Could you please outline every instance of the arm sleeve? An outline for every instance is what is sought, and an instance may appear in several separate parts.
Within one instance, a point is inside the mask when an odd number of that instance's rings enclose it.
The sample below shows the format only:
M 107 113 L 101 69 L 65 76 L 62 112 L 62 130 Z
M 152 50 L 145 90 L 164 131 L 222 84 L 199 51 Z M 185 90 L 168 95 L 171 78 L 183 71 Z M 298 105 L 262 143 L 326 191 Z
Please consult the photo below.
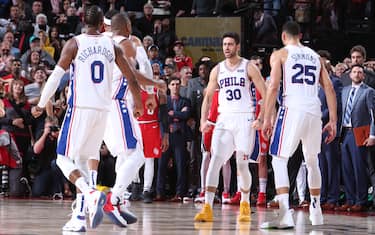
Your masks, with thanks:
M 170 132 L 169 131 L 168 124 L 168 115 L 167 104 L 161 104 L 159 107 L 159 112 L 160 120 L 163 132 L 166 133 Z
M 57 65 L 48 79 L 42 92 L 40 100 L 38 104 L 39 107 L 44 108 L 49 100 L 53 95 L 57 89 L 60 83 L 61 78 L 62 78 L 65 73 L 65 70 L 61 67 L 58 65 Z

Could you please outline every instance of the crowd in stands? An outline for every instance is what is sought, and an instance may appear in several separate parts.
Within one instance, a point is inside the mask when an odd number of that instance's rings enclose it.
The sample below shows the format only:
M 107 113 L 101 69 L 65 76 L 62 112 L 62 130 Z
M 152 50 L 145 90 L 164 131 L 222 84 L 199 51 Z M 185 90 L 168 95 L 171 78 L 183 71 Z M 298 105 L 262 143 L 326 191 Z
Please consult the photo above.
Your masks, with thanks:
M 152 197 L 156 200 L 184 201 L 198 196 L 200 190 L 201 135 L 199 131 L 200 117 L 200 108 L 210 71 L 217 62 L 205 55 L 196 61 L 184 53 L 185 43 L 178 38 L 174 29 L 175 17 L 203 17 L 232 15 L 242 11 L 251 12 L 252 24 L 252 42 L 264 45 L 279 45 L 278 29 L 285 20 L 294 20 L 301 24 L 303 31 L 303 39 L 311 41 L 316 33 L 341 31 L 344 27 L 345 17 L 349 15 L 354 19 L 374 18 L 375 1 L 369 0 L 356 1 L 314 0 L 287 1 L 283 0 L 266 1 L 226 0 L 201 0 L 179 1 L 175 0 L 153 1 L 140 0 L 116 1 L 73 0 L 51 1 L 42 0 L 32 1 L 12 0 L 14 1 L 1 1 L 0 16 L 0 121 L 1 132 L 0 137 L 1 151 L 0 163 L 1 183 L 0 192 L 16 196 L 25 195 L 26 191 L 33 197 L 43 196 L 56 198 L 71 197 L 73 188 L 63 176 L 55 164 L 57 138 L 67 106 L 69 74 L 63 79 L 55 96 L 41 117 L 33 118 L 32 106 L 37 104 L 44 84 L 59 58 L 65 42 L 73 36 L 84 32 L 82 17 L 86 3 L 100 4 L 108 20 L 116 11 L 126 11 L 132 22 L 132 34 L 140 38 L 148 55 L 155 79 L 164 79 L 169 86 L 169 97 L 183 97 L 178 103 L 168 102 L 170 134 L 175 136 L 167 152 L 163 153 L 160 159 L 155 159 L 157 170 L 154 175 L 154 181 Z M 375 89 L 375 62 L 362 46 L 358 45 L 347 49 L 347 57 L 334 64 L 329 52 L 330 48 L 321 48 L 320 55 L 325 59 L 327 68 L 331 76 L 339 79 L 343 87 L 352 84 L 349 75 L 352 64 L 364 65 L 365 83 Z M 114 182 L 113 166 L 115 161 L 103 144 L 101 153 L 102 161 L 99 171 L 98 183 L 105 186 L 112 186 Z M 253 177 L 252 202 L 256 201 L 258 191 L 267 184 L 267 199 L 272 200 L 274 193 L 271 174 L 265 182 L 257 177 L 258 167 L 254 164 L 249 164 Z M 300 175 L 297 180 L 299 205 L 309 198 L 304 194 L 306 186 L 306 170 L 301 166 L 294 167 L 291 182 L 295 182 L 300 168 Z M 366 176 L 369 182 L 366 187 L 375 187 L 375 174 L 372 160 L 375 156 L 373 147 L 366 147 L 366 162 L 360 170 L 369 172 Z M 341 167 L 342 158 L 338 157 L 336 163 L 327 167 L 334 167 L 338 173 L 337 190 L 345 194 L 347 185 L 340 180 L 345 175 L 354 172 L 347 165 Z M 231 188 L 224 191 L 237 197 L 235 161 L 230 160 L 232 179 Z M 243 54 L 259 67 L 266 79 L 267 68 L 262 67 L 267 58 Z M 134 199 L 142 198 L 139 182 L 134 182 L 133 187 Z M 17 144 L 18 153 L 11 152 L 12 140 Z M 338 205 L 347 203 L 338 199 L 328 202 Z M 297 152 L 295 158 L 303 159 L 301 151 Z M 238 199 L 222 201 L 239 203 Z M 269 170 L 271 157 L 267 159 Z M 172 116 L 178 112 L 178 118 Z M 3 132 L 11 134 L 3 136 Z

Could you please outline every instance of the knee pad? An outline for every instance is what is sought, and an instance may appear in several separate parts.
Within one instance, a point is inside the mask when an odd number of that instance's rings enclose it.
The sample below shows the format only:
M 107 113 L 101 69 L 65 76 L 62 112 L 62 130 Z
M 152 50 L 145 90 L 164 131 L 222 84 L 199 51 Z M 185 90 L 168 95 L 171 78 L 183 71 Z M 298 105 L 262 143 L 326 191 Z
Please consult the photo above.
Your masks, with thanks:
M 274 171 L 274 175 L 275 185 L 276 189 L 285 187 L 289 188 L 290 186 L 289 180 L 287 167 L 288 159 L 286 158 L 281 157 L 277 156 L 273 156 L 272 162 L 272 166 Z

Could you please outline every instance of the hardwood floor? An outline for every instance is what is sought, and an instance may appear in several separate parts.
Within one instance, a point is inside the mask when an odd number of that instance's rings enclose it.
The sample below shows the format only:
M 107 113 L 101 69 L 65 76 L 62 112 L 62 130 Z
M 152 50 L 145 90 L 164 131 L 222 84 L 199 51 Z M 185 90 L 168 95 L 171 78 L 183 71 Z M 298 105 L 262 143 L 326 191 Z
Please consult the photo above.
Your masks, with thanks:
M 62 233 L 61 227 L 69 220 L 71 201 L 67 200 L 56 201 L 48 200 L 13 199 L 5 198 L 0 198 L 0 235 L 20 235 L 81 234 L 117 234 L 142 234 L 146 235 L 153 234 L 168 234 L 189 235 L 193 234 L 208 235 L 222 235 L 235 234 L 239 235 L 250 234 L 298 234 L 320 235 L 353 234 L 375 234 L 375 217 L 373 212 L 362 213 L 358 214 L 334 213 L 324 215 L 325 221 L 325 225 L 319 226 L 312 226 L 308 218 L 308 212 L 301 210 L 295 210 L 294 215 L 296 226 L 293 230 L 259 230 L 259 224 L 274 217 L 276 211 L 269 209 L 252 207 L 252 219 L 251 223 L 238 224 L 236 221 L 239 207 L 235 206 L 219 205 L 215 204 L 214 209 L 215 221 L 212 223 L 194 223 L 193 218 L 195 214 L 200 210 L 201 205 L 196 205 L 189 203 L 184 204 L 163 202 L 159 203 L 145 204 L 141 202 L 133 202 L 131 209 L 138 217 L 139 221 L 125 228 L 120 228 L 111 224 L 107 217 L 103 222 L 96 230 L 90 229 L 85 233 Z

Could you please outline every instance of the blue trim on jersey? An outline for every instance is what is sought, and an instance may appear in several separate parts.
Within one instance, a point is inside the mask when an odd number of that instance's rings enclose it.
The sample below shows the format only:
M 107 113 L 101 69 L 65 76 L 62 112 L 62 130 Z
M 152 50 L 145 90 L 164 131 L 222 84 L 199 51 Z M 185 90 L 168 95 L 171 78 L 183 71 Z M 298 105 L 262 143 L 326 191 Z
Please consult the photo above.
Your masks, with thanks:
M 255 131 L 255 137 L 254 148 L 252 154 L 250 155 L 250 159 L 254 161 L 257 161 L 258 159 L 259 154 L 260 150 L 260 146 L 259 144 L 260 140 L 259 131 L 257 131 L 259 130 Z
M 64 121 L 62 125 L 61 133 L 57 146 L 57 154 L 63 155 L 66 156 L 68 135 L 69 133 L 70 125 L 72 120 L 72 116 L 73 108 L 69 105 L 68 105 Z
M 256 98 L 256 88 L 254 83 L 252 83 L 251 82 L 250 87 L 251 100 L 253 107 L 256 107 L 257 103 Z
M 135 149 L 137 144 L 137 139 L 134 137 L 132 124 L 130 120 L 129 112 L 124 100 L 117 100 L 118 105 L 120 109 L 121 114 L 121 118 L 124 129 L 125 137 L 126 142 L 128 149 Z
M 273 138 L 272 142 L 270 146 L 270 154 L 273 155 L 278 155 L 279 146 L 282 133 L 281 134 L 282 130 L 283 124 L 285 118 L 285 114 L 286 110 L 285 107 L 280 107 L 279 113 L 278 114 L 277 121 Z
M 283 104 L 283 79 L 281 79 L 280 84 L 280 88 L 278 93 L 277 100 L 280 106 L 284 105 Z
M 127 88 L 128 82 L 127 84 L 127 79 L 124 77 L 122 77 L 121 80 L 121 85 L 116 95 L 115 94 L 115 99 L 123 99 L 125 95 Z
M 73 107 L 74 97 L 75 93 L 74 95 L 74 84 L 75 80 L 74 82 L 75 65 L 74 63 L 71 64 L 70 75 L 70 96 L 68 101 L 68 105 L 71 107 Z

